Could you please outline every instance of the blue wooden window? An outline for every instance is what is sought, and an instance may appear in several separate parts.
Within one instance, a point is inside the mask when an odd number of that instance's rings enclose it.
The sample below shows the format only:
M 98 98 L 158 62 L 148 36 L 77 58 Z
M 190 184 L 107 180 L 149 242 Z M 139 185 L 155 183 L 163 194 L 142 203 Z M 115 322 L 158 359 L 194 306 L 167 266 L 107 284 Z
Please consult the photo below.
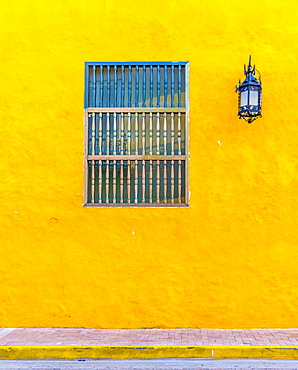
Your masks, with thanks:
M 188 86 L 187 82 L 188 62 L 121 63 L 100 63 L 86 63 L 85 72 L 85 108 L 86 112 L 85 127 L 85 204 L 95 206 L 184 206 L 188 204 L 187 173 L 187 158 Z

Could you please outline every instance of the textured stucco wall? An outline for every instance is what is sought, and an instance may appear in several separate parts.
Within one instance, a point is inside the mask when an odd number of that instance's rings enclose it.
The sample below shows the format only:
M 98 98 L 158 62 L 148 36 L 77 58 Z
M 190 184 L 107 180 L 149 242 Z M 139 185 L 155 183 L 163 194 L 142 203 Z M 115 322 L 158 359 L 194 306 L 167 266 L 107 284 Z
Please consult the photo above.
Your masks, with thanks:
M 298 151 L 297 68 L 298 43 L 297 0 L 253 0 L 248 3 L 232 0 L 151 0 L 41 1 L 29 0 L 1 1 L 0 17 L 1 174 L 0 191 L 0 326 L 47 326 L 133 328 L 138 327 L 206 327 L 213 328 L 297 327 L 298 261 L 298 175 L 297 171 Z M 85 61 L 176 61 L 190 61 L 190 175 L 191 207 L 182 209 L 82 208 L 83 176 L 83 105 Z M 243 78 L 243 66 L 250 54 L 262 75 L 264 117 L 250 125 L 237 119 L 237 97 L 234 91 L 239 78 Z

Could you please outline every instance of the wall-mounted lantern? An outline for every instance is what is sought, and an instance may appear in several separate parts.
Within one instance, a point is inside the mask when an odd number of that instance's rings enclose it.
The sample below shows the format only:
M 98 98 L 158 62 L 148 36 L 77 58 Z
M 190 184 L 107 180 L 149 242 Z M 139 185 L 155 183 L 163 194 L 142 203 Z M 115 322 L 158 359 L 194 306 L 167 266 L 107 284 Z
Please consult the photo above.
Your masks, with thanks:
M 249 60 L 248 68 L 244 64 L 244 73 L 246 76 L 245 80 L 241 83 L 239 79 L 239 84 L 236 88 L 236 92 L 238 92 L 238 113 L 239 119 L 243 118 L 249 123 L 251 123 L 258 118 L 261 117 L 261 109 L 262 111 L 261 102 L 262 89 L 261 82 L 261 76 L 258 80 L 254 77 L 256 70 L 256 66 L 252 67 L 251 62 L 251 57 L 250 55 Z

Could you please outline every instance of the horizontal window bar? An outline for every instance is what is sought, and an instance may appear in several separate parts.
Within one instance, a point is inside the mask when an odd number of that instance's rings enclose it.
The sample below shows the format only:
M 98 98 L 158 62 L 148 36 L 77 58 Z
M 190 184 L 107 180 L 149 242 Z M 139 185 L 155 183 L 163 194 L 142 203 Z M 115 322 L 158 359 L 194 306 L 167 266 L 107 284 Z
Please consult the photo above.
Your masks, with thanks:
M 189 62 L 184 61 L 180 62 L 176 61 L 178 62 L 86 62 L 86 66 L 99 65 L 122 65 L 139 65 L 137 66 L 143 65 L 147 66 L 154 65 L 152 66 L 161 65 L 187 65 Z
M 101 108 L 89 107 L 85 110 L 89 113 L 115 113 L 122 113 L 120 112 L 127 113 L 131 112 L 136 113 L 148 113 L 152 112 L 152 113 L 156 112 L 156 113 L 160 112 L 165 113 L 178 113 L 180 112 L 185 113 L 187 109 L 182 107 L 178 108 L 160 108 L 156 107 L 148 108 L 144 107 L 140 108 L 136 107 L 126 108 Z
M 107 203 L 109 204 L 101 203 L 87 203 L 83 206 L 92 207 L 135 207 L 158 208 L 166 207 L 169 208 L 188 208 L 189 206 L 188 204 L 182 203 L 184 204 L 174 203 L 151 203 L 153 204 L 145 203 Z
M 88 155 L 86 160 L 122 160 L 120 159 L 127 160 L 182 160 L 186 160 L 186 156 L 184 155 Z

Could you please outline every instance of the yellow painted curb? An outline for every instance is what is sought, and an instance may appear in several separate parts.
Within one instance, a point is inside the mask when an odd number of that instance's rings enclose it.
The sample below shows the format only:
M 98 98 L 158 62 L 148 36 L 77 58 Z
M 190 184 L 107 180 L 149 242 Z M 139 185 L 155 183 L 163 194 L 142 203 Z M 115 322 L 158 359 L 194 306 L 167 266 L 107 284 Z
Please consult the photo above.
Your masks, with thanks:
M 29 345 L 22 345 L 18 346 L 0 346 L 0 359 L 79 359 L 83 358 L 98 359 L 146 359 L 169 358 L 202 358 L 225 359 L 257 358 L 262 359 L 298 359 L 298 348 L 293 346 L 219 346 L 213 346 L 209 345 L 203 346 L 198 345 L 190 346 L 189 345 L 173 346 L 162 345 L 156 346 L 108 346 L 104 345 L 92 346 L 75 346 L 61 345 L 57 346 Z

